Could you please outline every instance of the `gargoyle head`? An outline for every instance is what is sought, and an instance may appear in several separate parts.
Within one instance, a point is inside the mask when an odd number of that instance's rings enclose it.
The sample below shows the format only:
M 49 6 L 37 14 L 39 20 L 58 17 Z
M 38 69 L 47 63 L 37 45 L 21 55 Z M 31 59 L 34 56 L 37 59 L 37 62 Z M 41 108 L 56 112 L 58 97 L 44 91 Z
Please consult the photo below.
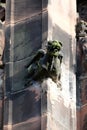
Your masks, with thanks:
M 59 51 L 60 51 L 62 47 L 62 43 L 56 40 L 52 41 L 48 41 L 47 50 L 48 55 L 53 56 L 58 56 L 59 55 Z

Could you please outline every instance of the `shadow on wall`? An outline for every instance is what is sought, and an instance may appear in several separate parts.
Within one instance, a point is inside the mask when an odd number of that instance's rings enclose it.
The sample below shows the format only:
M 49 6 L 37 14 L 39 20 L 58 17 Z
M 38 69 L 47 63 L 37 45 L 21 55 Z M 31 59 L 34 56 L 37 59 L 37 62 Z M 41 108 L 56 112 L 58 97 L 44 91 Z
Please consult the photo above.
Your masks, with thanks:
M 7 97 L 6 96 L 5 103 L 5 114 L 3 115 L 8 115 L 4 117 L 4 122 L 6 127 L 8 127 L 9 113 L 8 113 L 10 108 L 9 107 L 9 100 L 12 100 L 12 120 L 13 126 L 12 126 L 14 130 L 19 130 L 17 129 L 25 130 L 23 129 L 30 130 L 41 130 L 41 90 L 40 86 L 36 84 L 36 86 L 29 86 L 29 88 L 25 88 L 25 86 L 27 71 L 25 67 L 28 63 L 30 60 L 32 56 L 31 55 L 35 53 L 41 46 L 42 42 L 44 42 L 47 38 L 48 25 L 47 27 L 48 20 L 47 17 L 48 17 L 47 13 L 48 12 L 44 13 L 42 17 L 39 15 L 34 19 L 29 21 L 26 19 L 27 20 L 26 25 L 23 22 L 15 25 L 14 30 L 10 30 L 12 29 L 10 26 L 10 25 L 6 28 L 5 37 L 5 46 L 4 53 L 5 57 L 4 58 L 6 78 L 5 84 Z M 13 32 L 15 38 L 14 44 L 10 44 L 12 35 Z M 41 28 L 42 26 L 43 25 L 43 29 Z M 11 92 L 13 92 L 12 96 L 11 93 Z M 14 32 L 11 31 L 15 31 L 15 34 Z M 47 2 L 47 1 L 48 0 L 44 1 Z M 43 23 L 42 22 L 43 19 Z
M 25 66 L 29 63 L 32 57 L 42 45 L 40 44 L 44 44 L 44 41 L 46 41 L 47 37 L 48 26 L 47 25 L 48 22 L 46 21 L 48 20 L 47 17 L 48 17 L 47 12 L 42 16 L 43 24 L 41 24 L 41 15 L 39 20 L 37 17 L 36 23 L 34 20 L 31 20 L 29 23 L 28 20 L 26 26 L 25 23 L 20 23 L 22 24 L 17 25 L 14 27 L 15 33 L 14 32 L 15 37 L 14 44 L 11 44 L 10 46 L 10 39 L 12 34 L 11 33 L 11 28 L 10 26 L 6 28 L 5 39 L 6 45 L 5 43 L 4 56 L 4 62 L 6 65 L 5 64 L 6 80 L 6 91 L 11 91 L 12 88 L 14 91 L 19 90 L 24 88 L 26 86 L 24 86 L 26 78 L 25 78 L 27 74 Z M 43 25 L 43 29 L 41 29 L 41 25 Z M 30 28 L 28 29 L 27 30 L 27 25 Z M 13 83 L 13 87 L 12 85 Z M 31 26 L 33 27 L 30 27 Z M 20 37 L 22 38 L 19 38 Z
M 16 62 L 22 60 L 23 60 L 29 57 L 37 51 L 47 39 L 47 35 L 48 27 L 47 25 L 48 21 L 48 16 L 47 12 L 46 12 L 42 14 L 42 17 L 41 14 L 36 17 L 31 19 L 30 21 L 30 19 L 26 19 L 26 21 L 22 21 L 21 23 L 18 23 L 12 27 L 8 26 L 8 27 L 6 26 L 5 38 L 6 42 L 5 49 L 5 62 Z M 11 41 L 11 46 L 10 44 Z M 12 36 L 13 35 L 15 36 Z
M 21 129 L 32 130 L 32 129 L 35 130 L 40 130 L 41 126 L 40 127 L 41 123 L 41 105 L 40 92 L 39 87 L 37 86 L 38 88 L 35 89 L 34 85 L 33 87 L 32 85 L 30 89 L 27 89 L 22 92 L 11 95 L 10 96 L 10 97 L 5 100 L 5 111 L 4 115 L 8 115 L 5 117 L 4 118 L 4 122 L 5 128 L 8 124 L 9 113 L 8 109 L 9 109 L 8 103 L 9 99 L 12 100 L 12 118 L 13 126 L 15 130 Z

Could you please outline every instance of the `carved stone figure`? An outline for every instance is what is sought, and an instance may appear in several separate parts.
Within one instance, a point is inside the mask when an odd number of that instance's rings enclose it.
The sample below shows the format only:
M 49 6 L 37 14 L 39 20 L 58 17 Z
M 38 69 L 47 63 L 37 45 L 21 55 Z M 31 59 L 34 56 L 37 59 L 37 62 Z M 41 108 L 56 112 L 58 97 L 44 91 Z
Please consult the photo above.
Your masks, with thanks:
M 78 41 L 79 37 L 83 37 L 87 35 L 87 23 L 85 21 L 81 20 L 77 23 L 76 28 L 76 36 Z
M 53 81 L 57 83 L 58 87 L 60 85 L 61 69 L 62 57 L 64 57 L 60 54 L 61 46 L 62 48 L 62 43 L 58 41 L 54 40 L 56 41 L 48 41 L 47 49 L 46 51 L 42 49 L 38 50 L 38 51 L 34 57 L 32 59 L 28 65 L 27 66 L 26 65 L 28 74 L 27 77 L 27 81 L 26 85 L 34 80 L 38 80 L 41 81 L 45 78 L 49 77 L 52 78 Z

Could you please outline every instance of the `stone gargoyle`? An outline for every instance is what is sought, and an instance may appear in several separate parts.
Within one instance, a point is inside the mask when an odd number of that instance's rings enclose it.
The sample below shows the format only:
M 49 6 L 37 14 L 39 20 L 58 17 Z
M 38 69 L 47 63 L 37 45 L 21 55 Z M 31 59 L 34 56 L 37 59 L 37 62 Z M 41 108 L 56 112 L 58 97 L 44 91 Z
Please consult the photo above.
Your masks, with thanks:
M 26 66 L 28 74 L 26 77 L 27 77 L 27 81 L 25 85 L 28 85 L 30 82 L 35 81 L 41 81 L 45 78 L 46 78 L 50 77 L 56 84 L 57 82 L 57 86 L 61 87 L 60 81 L 61 75 L 61 65 L 63 56 L 62 55 L 60 52 L 62 47 L 62 43 L 56 40 L 52 41 L 48 41 L 46 48 L 46 51 L 42 49 L 39 49 L 28 65 Z
M 79 37 L 83 37 L 87 36 L 87 22 L 86 22 L 82 20 L 81 20 L 77 23 L 76 28 L 76 36 L 78 41 L 79 39 Z

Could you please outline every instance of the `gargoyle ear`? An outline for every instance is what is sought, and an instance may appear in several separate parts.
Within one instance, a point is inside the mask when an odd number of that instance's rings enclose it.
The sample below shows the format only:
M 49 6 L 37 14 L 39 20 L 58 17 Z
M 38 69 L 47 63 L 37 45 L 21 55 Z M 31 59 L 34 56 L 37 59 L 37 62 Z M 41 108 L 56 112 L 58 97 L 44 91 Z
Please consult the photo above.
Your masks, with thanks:
M 62 47 L 62 43 L 60 42 L 59 43 Z

